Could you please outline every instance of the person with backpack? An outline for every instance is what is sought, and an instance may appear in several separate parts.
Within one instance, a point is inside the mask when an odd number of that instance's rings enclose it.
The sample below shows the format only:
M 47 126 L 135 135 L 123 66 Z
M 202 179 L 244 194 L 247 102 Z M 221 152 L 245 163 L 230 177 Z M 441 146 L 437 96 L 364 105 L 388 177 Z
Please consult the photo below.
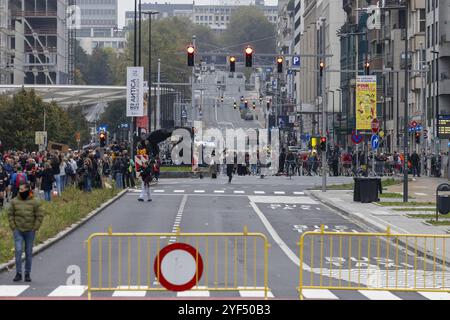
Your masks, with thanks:
M 22 260 L 23 244 L 25 241 L 25 282 L 31 282 L 32 253 L 35 236 L 41 225 L 44 217 L 44 214 L 41 208 L 41 203 L 38 199 L 34 198 L 32 193 L 28 184 L 21 184 L 18 191 L 19 196 L 11 201 L 11 205 L 8 209 L 8 219 L 10 228 L 13 232 L 15 249 L 16 275 L 13 280 L 15 282 L 22 281 Z
M 11 184 L 12 198 L 14 198 L 17 196 L 19 188 L 20 185 L 28 183 L 28 180 L 26 174 L 22 171 L 22 167 L 18 166 L 17 168 L 17 172 L 13 173 L 11 177 Z

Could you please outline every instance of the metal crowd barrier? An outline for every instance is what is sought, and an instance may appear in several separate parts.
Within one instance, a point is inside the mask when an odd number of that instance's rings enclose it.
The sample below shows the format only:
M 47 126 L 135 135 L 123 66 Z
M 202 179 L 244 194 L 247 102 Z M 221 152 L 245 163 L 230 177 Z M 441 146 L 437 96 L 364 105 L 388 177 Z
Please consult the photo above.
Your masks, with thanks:
M 327 232 L 322 225 L 319 232 L 306 232 L 301 236 L 299 244 L 300 268 L 298 292 L 299 290 L 299 299 L 303 299 L 303 290 L 308 289 L 400 291 L 411 292 L 423 291 L 428 292 L 450 292 L 450 276 L 447 258 L 450 247 L 450 235 L 412 234 L 392 234 L 389 229 L 384 233 Z
M 190 290 L 195 291 L 264 291 L 264 298 L 268 299 L 268 252 L 269 244 L 266 236 L 261 233 L 250 233 L 245 226 L 243 233 L 184 233 L 180 232 L 172 233 L 114 233 L 110 230 L 106 233 L 94 233 L 87 239 L 88 263 L 87 286 L 88 296 L 91 300 L 93 292 L 117 291 L 168 291 L 160 283 L 160 272 L 159 267 L 160 253 L 169 239 L 182 243 L 186 243 L 194 247 L 197 253 L 196 258 L 196 285 Z M 203 274 L 200 278 L 198 272 L 199 261 L 198 255 L 200 255 L 203 267 Z

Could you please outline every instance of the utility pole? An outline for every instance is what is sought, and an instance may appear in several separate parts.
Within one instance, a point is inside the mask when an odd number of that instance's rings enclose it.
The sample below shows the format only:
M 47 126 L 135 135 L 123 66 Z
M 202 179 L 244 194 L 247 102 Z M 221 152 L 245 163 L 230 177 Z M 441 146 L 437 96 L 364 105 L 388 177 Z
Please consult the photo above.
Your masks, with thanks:
M 424 137 L 424 132 L 427 128 L 427 117 L 426 113 L 427 113 L 425 101 L 425 91 L 424 70 L 425 72 L 424 64 L 423 43 L 420 43 L 419 68 L 422 71 L 420 75 L 421 77 L 421 85 L 420 96 L 422 107 L 422 133 L 420 138 L 422 150 L 421 159 L 421 164 L 420 171 L 423 176 L 424 173 L 424 163 L 426 160 L 426 140 Z
M 193 68 L 192 66 L 191 85 L 191 96 L 192 114 L 192 126 L 194 126 L 195 116 L 196 111 L 195 110 L 195 91 L 194 87 L 195 75 L 195 62 Z M 197 36 L 193 35 L 192 40 L 192 44 L 194 48 L 195 51 L 196 49 L 196 37 Z
M 325 108 L 327 108 L 327 103 L 326 84 L 326 76 L 325 78 L 326 73 L 322 71 L 320 74 L 321 91 L 322 101 L 322 136 L 325 135 L 326 137 L 326 125 L 327 121 Z M 323 56 L 323 62 L 325 66 L 325 55 L 324 57 L 325 51 L 325 25 L 326 19 L 320 16 L 320 25 L 319 30 L 320 40 L 319 44 L 320 52 Z M 322 192 L 326 192 L 326 152 L 326 147 L 321 156 L 322 158 Z
M 403 202 L 408 202 L 408 156 L 409 152 L 408 143 L 409 142 L 408 127 L 409 116 L 408 115 L 408 95 L 409 87 L 408 89 L 409 80 L 409 76 L 408 67 L 409 69 L 408 60 L 408 0 L 404 0 L 405 14 L 405 65 L 404 63 L 405 71 L 405 85 L 404 83 L 405 89 L 404 94 L 405 98 L 404 107 L 404 160 L 403 169 L 404 173 L 403 194 Z
M 157 88 L 157 99 L 155 120 L 155 130 L 157 130 L 160 125 L 161 104 L 161 89 L 160 85 L 161 77 L 161 59 L 158 59 L 158 63 Z

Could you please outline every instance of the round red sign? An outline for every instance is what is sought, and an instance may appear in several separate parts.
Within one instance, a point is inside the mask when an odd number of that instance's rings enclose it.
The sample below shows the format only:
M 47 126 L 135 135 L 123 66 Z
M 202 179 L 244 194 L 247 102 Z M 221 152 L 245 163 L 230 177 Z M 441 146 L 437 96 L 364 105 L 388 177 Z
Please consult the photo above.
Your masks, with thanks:
M 372 120 L 371 124 L 371 128 L 373 133 L 377 133 L 379 129 L 380 125 L 380 123 L 376 118 Z

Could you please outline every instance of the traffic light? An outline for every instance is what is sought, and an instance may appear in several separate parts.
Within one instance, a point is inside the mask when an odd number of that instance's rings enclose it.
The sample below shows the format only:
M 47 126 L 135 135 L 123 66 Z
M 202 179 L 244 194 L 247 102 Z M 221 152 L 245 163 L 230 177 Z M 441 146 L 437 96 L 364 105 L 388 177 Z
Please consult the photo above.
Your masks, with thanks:
M 252 67 L 252 60 L 253 50 L 250 46 L 247 46 L 246 50 L 245 48 L 245 66 L 248 67 Z
M 230 72 L 235 72 L 235 68 L 236 58 L 235 56 L 231 56 L 229 59 L 230 67 Z
M 220 99 L 222 103 L 224 102 L 224 98 L 225 97 L 221 96 L 221 99 Z
M 233 105 L 235 110 L 236 108 L 237 110 L 237 103 L 235 101 Z
M 195 62 L 194 59 L 194 57 L 195 49 L 193 45 L 189 45 L 187 48 L 187 56 L 188 66 L 193 67 Z
M 103 131 L 101 132 L 100 133 L 99 139 L 100 141 L 100 147 L 102 147 L 102 148 L 106 146 L 107 140 L 107 136 L 105 132 Z
M 252 104 L 253 109 L 257 108 L 256 107 L 256 104 L 254 100 Z
M 420 143 L 420 139 L 421 135 L 420 132 L 416 132 L 415 135 L 415 140 L 418 145 Z
M 261 97 L 259 98 L 260 104 L 261 104 L 263 100 L 263 98 Z
M 241 103 L 245 102 L 244 101 L 244 97 L 242 95 L 240 99 Z
M 320 75 L 322 78 L 323 74 L 324 62 L 322 61 L 320 61 L 319 65 Z
M 367 61 L 366 61 L 364 66 L 365 68 L 366 75 L 369 75 L 370 71 L 370 63 Z
M 270 108 L 270 101 L 267 101 L 267 110 L 271 109 Z
M 277 71 L 278 73 L 282 73 L 283 71 L 283 60 L 284 62 L 283 56 L 282 58 L 281 56 L 277 58 Z
M 246 109 L 248 109 L 248 101 L 246 100 L 245 99 L 244 104 Z
M 320 140 L 320 147 L 321 151 L 326 151 L 327 143 L 327 138 L 325 137 L 321 137 Z

